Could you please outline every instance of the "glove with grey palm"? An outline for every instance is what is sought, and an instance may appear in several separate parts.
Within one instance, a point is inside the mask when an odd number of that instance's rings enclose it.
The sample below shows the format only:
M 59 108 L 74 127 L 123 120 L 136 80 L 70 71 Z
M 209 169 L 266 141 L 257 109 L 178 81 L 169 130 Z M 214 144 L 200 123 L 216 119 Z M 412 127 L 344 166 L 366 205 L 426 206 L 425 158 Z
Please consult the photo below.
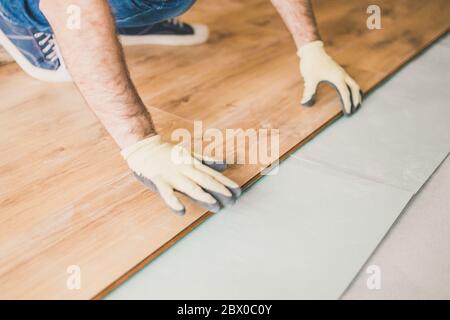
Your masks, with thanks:
M 175 191 L 183 193 L 209 211 L 216 212 L 222 207 L 232 204 L 241 193 L 239 185 L 210 167 L 217 167 L 215 162 L 207 161 L 202 162 L 185 149 L 179 146 L 163 142 L 158 134 L 140 141 L 129 147 L 123 149 L 121 153 L 138 180 L 151 189 L 158 192 L 166 204 L 176 213 L 182 216 L 185 212 L 185 208 L 176 196 Z
M 304 79 L 304 90 L 301 104 L 305 106 L 312 106 L 315 102 L 315 96 L 319 83 L 326 82 L 333 86 L 339 94 L 344 114 L 349 115 L 356 111 L 360 107 L 362 100 L 362 93 L 358 84 L 348 75 L 346 71 L 333 60 L 325 51 L 322 41 L 313 41 L 301 47 L 298 52 L 300 60 L 300 71 Z

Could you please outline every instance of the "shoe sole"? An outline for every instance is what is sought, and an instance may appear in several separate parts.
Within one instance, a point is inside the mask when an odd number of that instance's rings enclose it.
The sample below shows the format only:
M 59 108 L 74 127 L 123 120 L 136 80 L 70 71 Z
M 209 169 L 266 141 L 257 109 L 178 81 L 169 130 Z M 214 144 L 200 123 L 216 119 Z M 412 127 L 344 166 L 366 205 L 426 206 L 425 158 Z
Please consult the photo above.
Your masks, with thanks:
M 178 36 L 174 35 L 137 35 L 139 36 L 121 35 L 119 37 L 120 41 L 124 46 L 147 45 L 155 45 L 178 46 L 184 46 L 195 45 L 204 43 L 208 40 L 209 34 L 209 30 L 206 25 L 196 24 L 191 24 L 194 30 L 194 35 L 182 35 Z
M 65 68 L 60 69 L 57 71 L 52 71 L 39 68 L 30 63 L 24 56 L 20 50 L 14 45 L 4 33 L 0 28 L 0 43 L 3 47 L 12 57 L 21 68 L 29 75 L 34 78 L 42 81 L 51 82 L 64 82 L 71 81 L 71 77 Z

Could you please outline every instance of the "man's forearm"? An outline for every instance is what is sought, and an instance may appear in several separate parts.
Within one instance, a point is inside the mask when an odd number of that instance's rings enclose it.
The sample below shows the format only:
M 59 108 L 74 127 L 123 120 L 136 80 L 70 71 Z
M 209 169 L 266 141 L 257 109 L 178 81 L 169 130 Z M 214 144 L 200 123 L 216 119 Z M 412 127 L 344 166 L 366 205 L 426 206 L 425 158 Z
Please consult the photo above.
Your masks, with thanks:
M 311 0 L 271 0 L 272 3 L 278 11 L 293 37 L 298 49 L 305 44 L 313 41 L 320 40 L 320 37 L 316 23 L 312 7 Z
M 139 96 L 129 76 L 123 55 L 121 46 L 117 38 L 114 21 L 107 0 L 41 0 L 40 5 L 42 11 L 51 25 L 68 69 L 74 81 L 88 104 L 117 143 L 122 149 L 142 139 L 155 133 L 151 118 Z M 81 28 L 73 30 L 66 27 L 67 16 L 66 12 L 68 5 L 77 5 L 81 10 Z

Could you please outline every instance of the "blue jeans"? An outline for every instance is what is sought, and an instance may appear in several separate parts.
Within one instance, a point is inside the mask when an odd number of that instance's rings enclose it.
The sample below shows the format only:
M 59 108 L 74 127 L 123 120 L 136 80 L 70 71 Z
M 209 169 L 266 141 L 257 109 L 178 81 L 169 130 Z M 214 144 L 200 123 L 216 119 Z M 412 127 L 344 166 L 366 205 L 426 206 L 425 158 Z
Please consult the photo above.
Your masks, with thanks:
M 196 0 L 108 0 L 118 27 L 133 27 L 146 26 L 178 16 L 185 12 L 194 4 Z M 39 8 L 39 0 L 0 0 L 0 14 L 11 23 L 19 26 L 43 32 L 51 32 L 51 28 L 47 20 Z

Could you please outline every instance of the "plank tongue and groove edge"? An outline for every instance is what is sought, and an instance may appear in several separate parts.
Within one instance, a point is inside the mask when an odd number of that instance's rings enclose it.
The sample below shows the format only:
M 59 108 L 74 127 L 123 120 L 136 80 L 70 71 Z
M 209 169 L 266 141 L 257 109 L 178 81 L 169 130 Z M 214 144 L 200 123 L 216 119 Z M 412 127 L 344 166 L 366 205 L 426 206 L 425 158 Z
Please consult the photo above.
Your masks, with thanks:
M 100 298 L 161 253 L 211 215 L 183 198 L 188 214 L 181 218 L 171 213 L 154 193 L 144 189 L 130 174 L 114 143 L 85 104 L 73 84 L 47 84 L 30 79 L 13 63 L 0 67 L 0 143 L 1 147 L 0 168 L 0 298 L 85 299 Z M 184 19 L 209 24 L 212 36 L 206 45 L 179 48 L 150 46 L 127 48 L 126 53 L 131 73 L 160 133 L 168 140 L 173 129 L 186 128 L 192 131 L 194 121 L 202 120 L 204 128 L 251 128 L 272 127 L 280 130 L 281 158 L 285 157 L 323 128 L 341 115 L 338 99 L 331 88 L 321 87 L 316 105 L 312 108 L 300 108 L 299 103 L 303 84 L 298 71 L 298 59 L 290 36 L 276 12 L 266 0 L 233 1 L 212 1 L 200 0 Z M 330 53 L 361 85 L 365 92 L 370 91 L 449 29 L 450 2 L 446 0 L 419 0 L 377 1 L 382 10 L 382 30 L 369 30 L 366 25 L 368 0 L 322 1 L 313 1 L 321 33 Z M 261 168 L 256 165 L 234 165 L 225 173 L 246 187 L 259 178 Z M 67 283 L 74 269 L 80 272 L 81 287 L 77 290 L 68 289 Z M 355 121 L 350 117 L 341 121 Z

